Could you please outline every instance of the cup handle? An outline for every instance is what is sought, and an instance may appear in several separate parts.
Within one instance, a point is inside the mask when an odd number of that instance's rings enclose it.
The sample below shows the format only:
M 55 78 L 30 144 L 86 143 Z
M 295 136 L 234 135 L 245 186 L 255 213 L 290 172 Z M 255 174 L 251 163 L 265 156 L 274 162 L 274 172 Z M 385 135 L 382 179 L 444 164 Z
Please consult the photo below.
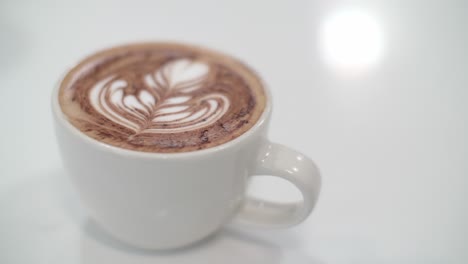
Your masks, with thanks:
M 236 219 L 237 223 L 258 227 L 277 228 L 283 228 L 292 226 L 300 223 L 307 218 L 312 211 L 317 201 L 319 195 L 321 184 L 321 178 L 319 170 L 313 161 L 299 152 L 282 145 L 270 142 L 267 142 L 261 147 L 258 158 L 253 170 L 253 175 L 269 175 L 279 177 L 289 181 L 295 185 L 300 191 L 302 195 L 302 201 L 293 203 L 280 203 L 263 200 L 251 197 L 246 197 Z

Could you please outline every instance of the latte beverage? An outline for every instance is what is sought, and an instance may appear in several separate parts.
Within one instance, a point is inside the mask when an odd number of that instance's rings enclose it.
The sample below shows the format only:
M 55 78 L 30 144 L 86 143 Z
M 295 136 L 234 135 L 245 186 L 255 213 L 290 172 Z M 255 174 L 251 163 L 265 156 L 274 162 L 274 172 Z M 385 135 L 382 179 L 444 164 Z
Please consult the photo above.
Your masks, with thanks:
M 233 58 L 216 52 L 193 46 L 169 43 L 148 43 L 123 46 L 102 51 L 83 60 L 66 75 L 60 85 L 59 100 L 61 110 L 72 125 L 88 136 L 104 143 L 126 149 L 147 152 L 171 153 L 193 151 L 217 146 L 235 139 L 253 127 L 263 113 L 266 102 L 266 95 L 261 82 L 253 72 L 243 64 Z

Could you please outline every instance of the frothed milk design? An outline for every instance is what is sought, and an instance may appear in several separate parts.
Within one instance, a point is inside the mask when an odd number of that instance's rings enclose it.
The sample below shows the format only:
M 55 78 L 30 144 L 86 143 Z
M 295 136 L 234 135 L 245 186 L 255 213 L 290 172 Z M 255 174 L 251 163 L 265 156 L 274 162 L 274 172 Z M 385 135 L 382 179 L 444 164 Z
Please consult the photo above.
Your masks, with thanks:
M 220 93 L 213 93 L 198 97 L 194 96 L 193 92 L 202 88 L 208 76 L 210 69 L 207 64 L 186 59 L 178 59 L 168 63 L 153 72 L 147 73 L 144 77 L 145 88 L 135 93 L 126 93 L 130 83 L 113 75 L 97 83 L 90 91 L 90 97 L 91 105 L 101 114 L 114 122 L 132 130 L 137 134 L 142 133 L 172 133 L 184 131 L 189 131 L 211 125 L 224 115 L 229 107 L 230 101 L 226 96 Z
M 255 124 L 262 112 L 265 105 L 264 91 L 258 78 L 244 65 L 230 57 L 196 47 L 173 44 L 147 44 L 120 47 L 101 52 L 85 60 L 69 72 L 61 84 L 60 103 L 63 111 L 73 125 L 89 136 L 109 144 L 129 149 L 150 152 L 180 152 L 197 150 L 222 144 L 239 136 Z

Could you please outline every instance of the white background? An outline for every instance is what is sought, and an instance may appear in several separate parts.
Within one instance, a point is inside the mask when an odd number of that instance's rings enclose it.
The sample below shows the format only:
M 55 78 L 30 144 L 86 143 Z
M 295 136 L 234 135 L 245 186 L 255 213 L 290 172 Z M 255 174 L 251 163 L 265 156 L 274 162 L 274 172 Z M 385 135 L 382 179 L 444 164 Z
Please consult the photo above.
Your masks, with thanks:
M 468 3 L 463 1 L 107 1 L 3 1 L 0 6 L 0 263 L 119 263 L 298 263 L 324 264 L 345 263 L 467 263 L 468 259 L 468 53 Z M 270 136 L 272 140 L 294 147 L 314 159 L 323 172 L 323 188 L 319 204 L 311 217 L 298 227 L 289 230 L 263 231 L 228 228 L 213 238 L 188 249 L 162 253 L 141 251 L 125 247 L 109 239 L 88 221 L 62 167 L 53 132 L 50 105 L 50 92 L 62 73 L 83 56 L 107 46 L 143 40 L 176 40 L 204 45 L 235 55 L 255 68 L 268 84 L 274 96 L 274 108 Z M 291 198 L 292 192 L 271 180 L 255 184 L 251 190 L 281 200 Z

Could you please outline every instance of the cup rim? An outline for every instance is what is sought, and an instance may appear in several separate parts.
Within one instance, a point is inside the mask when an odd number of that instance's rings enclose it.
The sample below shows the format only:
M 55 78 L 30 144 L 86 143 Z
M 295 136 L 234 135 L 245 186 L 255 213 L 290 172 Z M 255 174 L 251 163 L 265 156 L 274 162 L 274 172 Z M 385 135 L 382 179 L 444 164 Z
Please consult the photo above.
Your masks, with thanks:
M 236 146 L 256 132 L 264 125 L 271 114 L 272 108 L 272 97 L 270 89 L 259 75 L 251 66 L 236 58 L 219 51 L 194 44 L 188 43 L 160 41 L 153 41 L 151 42 L 137 42 L 111 46 L 85 56 L 66 70 L 61 76 L 55 86 L 52 92 L 52 111 L 57 121 L 68 131 L 73 135 L 82 140 L 86 143 L 102 151 L 129 157 L 146 158 L 183 158 L 213 154 Z M 135 45 L 144 45 L 146 44 L 171 44 L 198 47 L 207 50 L 226 56 L 238 62 L 257 78 L 261 85 L 264 91 L 266 100 L 265 106 L 261 115 L 254 125 L 249 129 L 239 136 L 227 142 L 211 147 L 199 150 L 195 150 L 183 152 L 173 152 L 169 153 L 155 152 L 147 152 L 122 148 L 108 144 L 93 138 L 85 134 L 69 122 L 62 110 L 59 101 L 59 94 L 62 82 L 70 71 L 79 65 L 83 60 L 96 53 L 109 49 Z

